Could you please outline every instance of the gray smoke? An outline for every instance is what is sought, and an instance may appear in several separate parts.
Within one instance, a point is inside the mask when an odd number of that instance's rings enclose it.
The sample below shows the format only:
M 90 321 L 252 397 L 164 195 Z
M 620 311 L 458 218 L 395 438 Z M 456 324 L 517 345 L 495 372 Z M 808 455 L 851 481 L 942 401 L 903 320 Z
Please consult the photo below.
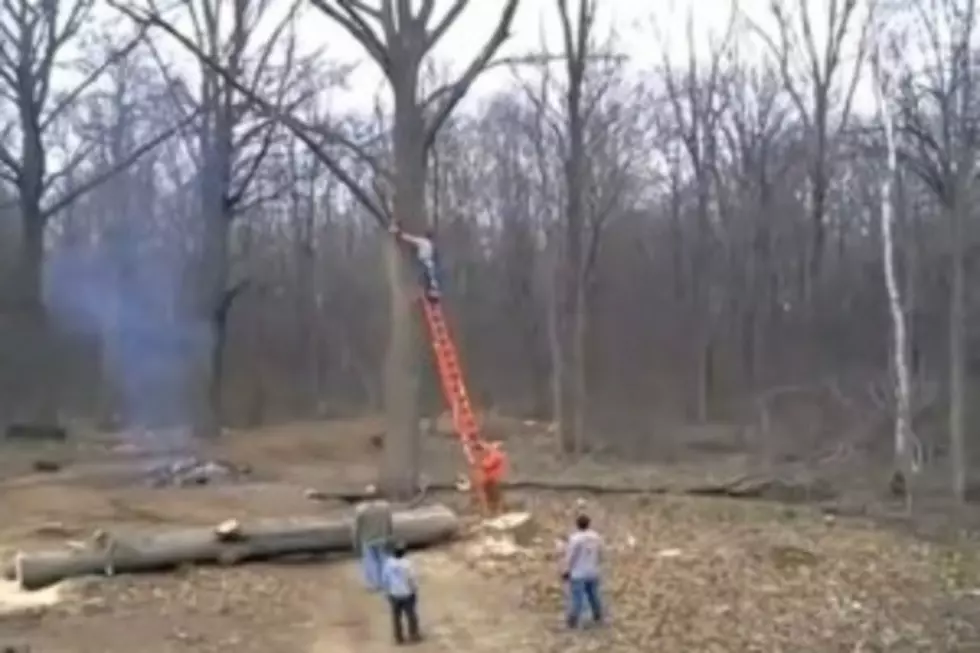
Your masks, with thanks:
M 196 353 L 200 352 L 208 331 L 200 321 L 190 318 L 181 303 L 183 265 L 179 257 L 160 251 L 142 251 L 134 238 L 93 252 L 85 248 L 62 247 L 51 253 L 46 272 L 46 302 L 51 315 L 62 329 L 84 334 L 97 340 L 101 348 L 103 375 L 111 385 L 119 417 L 127 428 L 156 429 L 163 427 L 187 427 L 192 407 L 187 389 Z M 186 429 L 178 428 L 169 432 L 180 433 Z

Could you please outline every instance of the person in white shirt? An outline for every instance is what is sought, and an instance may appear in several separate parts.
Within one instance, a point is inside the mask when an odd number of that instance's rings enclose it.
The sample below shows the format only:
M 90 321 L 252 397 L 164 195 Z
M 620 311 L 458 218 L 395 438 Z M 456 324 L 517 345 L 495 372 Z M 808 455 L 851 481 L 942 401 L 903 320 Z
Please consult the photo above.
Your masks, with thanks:
M 410 562 L 405 558 L 406 548 L 403 544 L 397 544 L 394 548 L 392 555 L 386 560 L 383 571 L 383 585 L 391 608 L 393 621 L 394 637 L 397 644 L 402 644 L 406 642 L 403 626 L 403 618 L 407 623 L 408 637 L 409 641 L 416 642 L 421 640 L 417 611 L 417 599 L 418 589 L 417 580 L 414 569 Z
M 569 628 L 577 628 L 580 622 L 580 616 L 587 602 L 595 623 L 602 623 L 603 613 L 599 590 L 600 568 L 602 553 L 602 539 L 591 527 L 590 518 L 585 514 L 579 514 L 576 519 L 577 530 L 570 536 L 567 545 L 564 567 L 562 577 L 568 584 L 568 599 L 567 624 Z
M 433 228 L 427 228 L 423 236 L 416 236 L 404 232 L 394 221 L 389 228 L 390 232 L 400 241 L 408 244 L 414 248 L 416 260 L 422 271 L 426 297 L 431 301 L 438 301 L 441 294 L 438 276 L 438 258 L 435 245 Z

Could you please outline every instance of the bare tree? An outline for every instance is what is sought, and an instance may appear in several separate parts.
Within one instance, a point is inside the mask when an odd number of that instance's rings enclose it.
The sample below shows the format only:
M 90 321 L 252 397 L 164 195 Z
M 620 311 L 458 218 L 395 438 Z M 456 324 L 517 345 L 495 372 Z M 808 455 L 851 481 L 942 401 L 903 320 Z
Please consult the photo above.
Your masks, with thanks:
M 909 8 L 916 18 L 913 37 L 922 43 L 926 62 L 924 70 L 907 72 L 897 88 L 899 145 L 903 161 L 933 192 L 948 220 L 949 290 L 949 424 L 952 491 L 961 500 L 965 497 L 967 484 L 966 417 L 966 375 L 967 345 L 966 316 L 968 291 L 965 241 L 970 210 L 971 184 L 975 179 L 980 141 L 980 126 L 977 119 L 980 104 L 975 83 L 976 5 L 974 0 L 941 0 L 926 3 L 915 0 Z M 894 51 L 895 62 L 904 52 Z
M 534 116 L 526 125 L 537 159 L 537 174 L 541 194 L 548 195 L 556 173 L 550 169 L 549 159 L 556 155 L 560 163 L 562 218 L 549 228 L 553 258 L 554 300 L 549 331 L 552 351 L 554 416 L 560 430 L 560 440 L 564 451 L 582 453 L 585 449 L 585 414 L 587 402 L 587 333 L 590 291 L 593 287 L 602 231 L 618 207 L 629 172 L 628 150 L 620 139 L 632 113 L 619 99 L 612 98 L 612 90 L 623 90 L 621 70 L 622 58 L 596 42 L 595 27 L 598 5 L 592 0 L 580 0 L 573 6 L 566 0 L 556 0 L 562 35 L 560 57 L 554 59 L 547 51 L 540 56 L 539 85 L 523 84 L 526 96 L 534 108 Z M 563 64 L 564 85 L 557 85 L 549 65 L 555 60 Z
M 687 17 L 688 56 L 686 66 L 678 71 L 666 47 L 663 51 L 663 73 L 674 133 L 684 152 L 692 175 L 696 201 L 695 215 L 696 222 L 689 251 L 688 269 L 690 326 L 694 339 L 696 367 L 694 389 L 694 415 L 698 421 L 707 420 L 709 413 L 714 363 L 715 331 L 718 309 L 717 266 L 712 264 L 718 241 L 718 221 L 712 214 L 713 181 L 717 174 L 719 150 L 719 129 L 723 115 L 726 63 L 732 44 L 735 13 L 717 43 L 712 43 L 707 62 L 700 61 L 696 46 L 693 11 Z
M 270 18 L 270 0 L 183 0 L 175 7 L 193 28 L 193 45 L 221 66 L 227 77 L 202 62 L 199 92 L 195 95 L 186 92 L 186 83 L 173 83 L 174 97 L 186 113 L 198 113 L 193 140 L 189 142 L 196 171 L 200 219 L 199 244 L 194 270 L 199 290 L 194 314 L 206 327 L 207 336 L 198 359 L 196 392 L 195 429 L 200 435 L 212 436 L 220 432 L 224 357 L 229 317 L 235 300 L 248 285 L 248 279 L 230 279 L 230 233 L 235 220 L 248 207 L 267 198 L 252 186 L 269 150 L 276 144 L 276 119 L 253 111 L 249 102 L 243 100 L 229 78 L 244 86 L 250 92 L 270 96 L 275 106 L 286 111 L 300 100 L 290 97 L 298 77 L 302 76 L 303 63 L 296 61 L 293 25 L 298 2 L 291 3 L 279 19 Z M 148 9 L 161 18 L 165 12 L 152 0 Z M 166 76 L 174 78 L 161 61 Z
M 25 331 L 41 338 L 47 332 L 42 297 L 45 230 L 51 218 L 171 136 L 178 128 L 171 128 L 134 146 L 109 168 L 98 170 L 83 179 L 76 172 L 86 161 L 88 149 L 69 154 L 62 170 L 50 171 L 48 139 L 56 126 L 114 62 L 129 55 L 142 38 L 142 32 L 130 37 L 121 45 L 112 47 L 101 63 L 86 70 L 81 81 L 71 88 L 60 90 L 55 85 L 55 71 L 63 62 L 65 51 L 82 34 L 95 4 L 92 0 L 73 0 L 66 2 L 16 0 L 0 6 L 0 29 L 4 42 L 0 49 L 0 93 L 14 104 L 15 116 L 3 129 L 0 145 L 0 177 L 15 187 L 22 228 L 16 291 L 18 313 L 26 320 Z M 33 416 L 46 421 L 52 419 L 54 407 L 44 364 L 31 364 L 25 372 Z M 51 344 L 42 343 L 30 348 L 36 357 L 46 357 Z M 15 147 L 9 142 L 14 133 L 19 143 Z
M 736 60 L 726 76 L 724 110 L 719 124 L 722 161 L 716 167 L 716 185 L 726 193 L 731 213 L 726 234 L 734 249 L 732 279 L 741 279 L 743 286 L 732 298 L 741 304 L 735 310 L 741 317 L 741 334 L 742 366 L 750 387 L 757 388 L 770 382 L 769 357 L 776 332 L 770 318 L 777 303 L 779 280 L 782 275 L 777 245 L 779 230 L 786 225 L 773 224 L 781 189 L 787 188 L 795 157 L 786 155 L 792 144 L 790 133 L 792 125 L 791 109 L 777 69 L 767 62 L 753 62 L 736 54 Z
M 851 116 L 855 91 L 860 77 L 874 1 L 869 9 L 869 17 L 861 24 L 858 0 L 829 0 L 826 10 L 826 23 L 821 26 L 825 32 L 822 42 L 813 23 L 812 5 L 806 0 L 773 0 L 770 10 L 778 25 L 775 37 L 760 28 L 755 30 L 763 39 L 779 64 L 783 81 L 796 107 L 808 141 L 810 234 L 805 251 L 805 262 L 801 282 L 805 301 L 808 306 L 821 271 L 827 239 L 827 206 L 833 169 L 835 136 L 846 128 Z M 856 39 L 856 53 L 850 75 L 846 70 L 847 41 Z M 795 11 L 787 6 L 791 3 L 795 4 Z
M 354 37 L 383 72 L 393 94 L 394 112 L 392 128 L 393 158 L 393 207 L 390 219 L 410 231 L 422 231 L 426 222 L 425 190 L 428 156 L 438 131 L 507 38 L 519 0 L 507 0 L 490 38 L 458 78 L 419 98 L 419 81 L 425 58 L 469 5 L 469 0 L 455 0 L 443 16 L 435 18 L 435 0 L 424 0 L 416 11 L 407 0 L 383 0 L 377 8 L 358 0 L 313 0 L 313 4 Z M 390 330 L 385 369 L 385 397 L 388 428 L 382 465 L 382 482 L 389 495 L 403 497 L 415 493 L 420 464 L 419 439 L 418 373 L 421 361 L 417 324 L 412 299 L 416 294 L 417 278 L 393 241 L 387 249 L 386 264 L 390 289 Z M 283 124 L 314 150 L 324 163 L 381 223 L 388 218 L 387 212 L 320 146 L 324 138 L 336 142 L 337 135 L 324 133 L 283 110 L 237 81 L 222 62 L 187 39 L 157 12 L 149 15 L 129 12 L 139 20 L 148 21 L 170 33 L 237 90 Z
M 906 495 L 907 507 L 911 510 L 912 495 L 907 485 L 912 475 L 919 471 L 919 452 L 912 429 L 911 398 L 911 374 L 908 360 L 907 317 L 897 271 L 893 202 L 893 183 L 898 173 L 898 161 L 893 112 L 889 84 L 882 70 L 881 44 L 883 28 L 878 24 L 875 29 L 873 50 L 871 54 L 872 74 L 876 100 L 885 138 L 887 164 L 881 182 L 881 204 L 880 213 L 884 275 L 892 328 L 891 348 L 894 371 L 894 397 L 895 413 L 894 438 L 895 470 L 906 479 Z

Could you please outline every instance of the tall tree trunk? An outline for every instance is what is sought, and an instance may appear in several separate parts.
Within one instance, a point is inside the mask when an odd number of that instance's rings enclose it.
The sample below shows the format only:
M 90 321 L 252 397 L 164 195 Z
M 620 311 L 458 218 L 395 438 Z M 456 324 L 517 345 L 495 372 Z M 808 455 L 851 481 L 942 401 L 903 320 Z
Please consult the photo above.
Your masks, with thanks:
M 200 179 L 203 228 L 203 239 L 201 253 L 201 301 L 195 321 L 201 325 L 200 341 L 192 343 L 196 350 L 201 384 L 194 390 L 200 394 L 191 400 L 197 407 L 194 423 L 195 434 L 204 437 L 216 437 L 220 435 L 222 418 L 224 355 L 226 342 L 228 316 L 233 298 L 228 287 L 229 251 L 229 240 L 233 209 L 229 201 L 232 158 L 232 122 L 229 115 L 230 107 L 216 104 L 213 109 L 213 122 L 210 138 L 206 137 L 201 141 L 206 144 L 204 164 Z M 199 335 L 195 328 L 195 341 Z
M 385 361 L 385 410 L 389 431 L 386 435 L 381 471 L 381 484 L 387 495 L 396 498 L 408 498 L 416 492 L 420 465 L 419 403 L 422 343 L 415 299 L 419 293 L 418 275 L 414 271 L 410 257 L 406 257 L 392 238 L 386 247 L 385 262 L 390 291 L 390 327 L 387 353 Z M 425 225 L 426 160 L 422 114 L 416 98 L 417 71 L 400 77 L 405 86 L 395 89 L 394 144 L 395 173 L 394 190 L 394 221 L 409 231 L 421 231 Z
M 51 385 L 54 381 L 50 368 L 54 360 L 50 338 L 47 312 L 43 299 L 43 275 L 45 224 L 36 205 L 32 203 L 22 203 L 22 238 L 18 268 L 15 311 L 15 323 L 19 377 L 23 382 L 19 407 L 13 409 L 16 419 L 45 423 L 55 419 L 55 409 Z
M 195 341 L 193 345 L 198 352 L 198 360 L 201 385 L 197 387 L 195 430 L 196 434 L 203 437 L 215 437 L 221 434 L 224 354 L 227 328 L 227 287 L 229 219 L 223 210 L 212 202 L 209 213 L 205 216 L 204 242 L 201 262 L 203 273 L 202 285 L 203 301 L 195 321 L 202 327 L 194 330 Z

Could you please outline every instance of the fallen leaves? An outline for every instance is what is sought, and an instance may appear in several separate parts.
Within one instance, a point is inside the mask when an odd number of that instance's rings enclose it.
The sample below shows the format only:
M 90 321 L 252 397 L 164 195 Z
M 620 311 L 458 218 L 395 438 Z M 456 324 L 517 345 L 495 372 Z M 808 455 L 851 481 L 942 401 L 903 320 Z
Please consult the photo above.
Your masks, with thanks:
M 980 587 L 980 566 L 967 562 L 964 553 L 953 553 L 868 524 L 825 520 L 821 515 L 797 508 L 788 516 L 784 508 L 758 503 L 722 500 L 663 497 L 640 506 L 635 499 L 604 499 L 589 503 L 593 522 L 608 544 L 603 592 L 610 609 L 611 625 L 586 638 L 561 638 L 555 649 L 570 652 L 591 650 L 600 642 L 602 651 L 854 651 L 865 650 L 946 651 L 957 638 L 966 636 L 963 623 L 949 619 L 950 587 Z M 515 558 L 510 565 L 494 567 L 493 573 L 506 575 L 523 588 L 523 605 L 543 616 L 561 614 L 564 593 L 557 576 L 559 551 L 550 543 L 570 530 L 575 504 L 556 498 L 538 501 L 533 509 L 540 531 L 533 553 Z

